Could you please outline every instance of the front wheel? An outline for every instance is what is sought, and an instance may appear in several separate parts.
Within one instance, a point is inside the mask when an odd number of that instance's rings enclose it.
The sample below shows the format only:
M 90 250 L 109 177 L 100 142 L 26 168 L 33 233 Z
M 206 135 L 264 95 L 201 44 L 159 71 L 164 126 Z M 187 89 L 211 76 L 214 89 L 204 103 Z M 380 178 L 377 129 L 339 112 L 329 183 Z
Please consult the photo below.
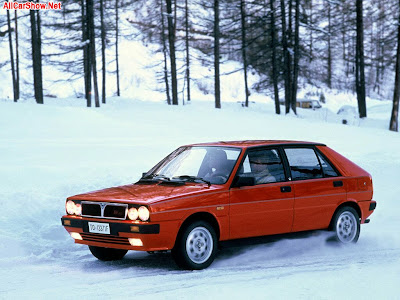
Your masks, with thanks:
M 124 257 L 128 250 L 109 248 L 99 247 L 93 246 L 89 246 L 89 249 L 92 254 L 98 259 L 104 261 L 109 261 L 120 260 Z
M 334 217 L 333 224 L 333 228 L 335 232 L 335 236 L 336 240 L 342 243 L 356 243 L 358 240 L 360 232 L 360 223 L 359 216 L 355 209 L 351 207 L 343 207 L 337 211 Z
M 197 221 L 184 228 L 181 234 L 179 234 L 174 248 L 172 250 L 172 255 L 175 261 L 180 268 L 191 270 L 198 270 L 206 268 L 212 263 L 215 257 L 217 249 L 217 236 L 213 227 L 209 223 L 202 221 Z

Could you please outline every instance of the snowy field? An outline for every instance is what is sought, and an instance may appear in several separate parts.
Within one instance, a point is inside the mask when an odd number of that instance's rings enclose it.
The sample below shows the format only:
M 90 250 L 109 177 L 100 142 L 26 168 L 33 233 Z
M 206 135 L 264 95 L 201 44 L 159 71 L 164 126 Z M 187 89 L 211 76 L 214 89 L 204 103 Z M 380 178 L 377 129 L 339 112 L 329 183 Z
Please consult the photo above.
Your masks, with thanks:
M 78 297 L 86 299 L 100 298 L 191 299 L 339 299 L 400 299 L 400 202 L 399 197 L 400 135 L 387 130 L 391 103 L 369 101 L 369 119 L 361 121 L 357 119 L 353 125 L 342 125 L 335 114 L 338 104 L 336 100 L 331 101 L 332 110 L 309 111 L 299 110 L 299 117 L 273 115 L 273 104 L 269 101 L 258 101 L 246 109 L 234 102 L 224 103 L 221 110 L 213 109 L 213 102 L 199 101 L 186 106 L 171 107 L 159 102 L 142 102 L 138 100 L 113 98 L 99 109 L 86 109 L 82 100 L 65 100 L 45 99 L 46 104 L 41 106 L 28 102 L 15 104 L 9 101 L 0 102 L 0 299 L 72 299 Z M 374 185 L 374 199 L 378 204 L 369 224 L 362 225 L 359 243 L 346 247 L 337 247 L 326 243 L 327 232 L 320 232 L 295 239 L 284 238 L 276 242 L 222 249 L 210 268 L 200 271 L 179 271 L 168 253 L 153 255 L 131 251 L 121 262 L 99 262 L 92 256 L 86 246 L 75 244 L 61 225 L 60 218 L 65 213 L 64 204 L 67 196 L 96 189 L 135 182 L 139 177 L 167 154 L 179 146 L 187 143 L 237 139 L 285 139 L 306 140 L 325 143 L 363 167 L 372 174 Z

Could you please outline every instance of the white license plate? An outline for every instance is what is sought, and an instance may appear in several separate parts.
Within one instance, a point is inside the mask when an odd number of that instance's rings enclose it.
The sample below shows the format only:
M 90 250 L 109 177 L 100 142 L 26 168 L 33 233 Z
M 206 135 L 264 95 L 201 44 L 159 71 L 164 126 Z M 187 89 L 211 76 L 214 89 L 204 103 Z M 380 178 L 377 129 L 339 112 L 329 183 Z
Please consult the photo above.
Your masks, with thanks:
M 110 234 L 110 225 L 107 223 L 106 223 L 88 222 L 89 232 L 92 233 L 106 234 Z

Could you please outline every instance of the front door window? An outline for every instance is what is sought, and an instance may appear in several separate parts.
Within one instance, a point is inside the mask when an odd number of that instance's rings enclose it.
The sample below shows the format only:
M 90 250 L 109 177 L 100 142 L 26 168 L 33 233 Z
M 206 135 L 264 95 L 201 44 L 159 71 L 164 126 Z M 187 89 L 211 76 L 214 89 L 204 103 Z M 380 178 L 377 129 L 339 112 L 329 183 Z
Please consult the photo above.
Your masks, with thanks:
M 277 149 L 258 149 L 256 150 L 250 150 L 246 156 L 241 169 L 242 174 L 240 176 L 253 177 L 256 185 L 260 184 L 285 181 L 285 177 L 283 165 Z

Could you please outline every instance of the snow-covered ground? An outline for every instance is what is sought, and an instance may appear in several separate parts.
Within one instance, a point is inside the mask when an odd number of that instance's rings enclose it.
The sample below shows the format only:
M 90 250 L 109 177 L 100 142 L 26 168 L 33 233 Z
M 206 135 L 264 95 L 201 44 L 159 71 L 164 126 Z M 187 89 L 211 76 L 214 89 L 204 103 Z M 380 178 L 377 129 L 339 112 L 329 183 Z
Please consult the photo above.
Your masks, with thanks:
M 336 117 L 336 106 L 347 103 L 343 95 L 327 96 L 328 104 L 320 111 L 299 110 L 299 116 L 288 115 L 275 116 L 272 101 L 258 99 L 247 109 L 234 102 L 224 102 L 221 110 L 214 109 L 211 101 L 197 101 L 185 106 L 168 106 L 161 102 L 140 101 L 136 99 L 112 98 L 99 109 L 85 109 L 83 99 L 45 99 L 45 105 L 37 105 L 29 101 L 15 104 L 9 101 L 0 101 L 0 299 L 26 298 L 57 299 L 81 297 L 86 299 L 99 298 L 198 299 L 202 298 L 221 299 L 311 298 L 334 299 L 400 299 L 400 206 L 399 195 L 400 145 L 399 134 L 387 131 L 390 105 L 385 102 L 369 101 L 370 118 L 343 126 Z M 206 270 L 189 272 L 178 270 L 168 254 L 151 255 L 139 252 L 130 252 L 121 262 L 99 262 L 91 255 L 86 246 L 75 244 L 61 225 L 60 218 L 64 213 L 65 197 L 78 193 L 133 182 L 167 154 L 180 145 L 188 143 L 237 139 L 284 139 L 307 140 L 325 143 L 372 173 L 374 185 L 374 198 L 378 204 L 369 224 L 362 225 L 359 243 L 346 247 L 335 247 L 326 243 L 327 232 L 319 232 L 296 239 L 287 238 L 271 243 L 222 249 L 213 264 Z

